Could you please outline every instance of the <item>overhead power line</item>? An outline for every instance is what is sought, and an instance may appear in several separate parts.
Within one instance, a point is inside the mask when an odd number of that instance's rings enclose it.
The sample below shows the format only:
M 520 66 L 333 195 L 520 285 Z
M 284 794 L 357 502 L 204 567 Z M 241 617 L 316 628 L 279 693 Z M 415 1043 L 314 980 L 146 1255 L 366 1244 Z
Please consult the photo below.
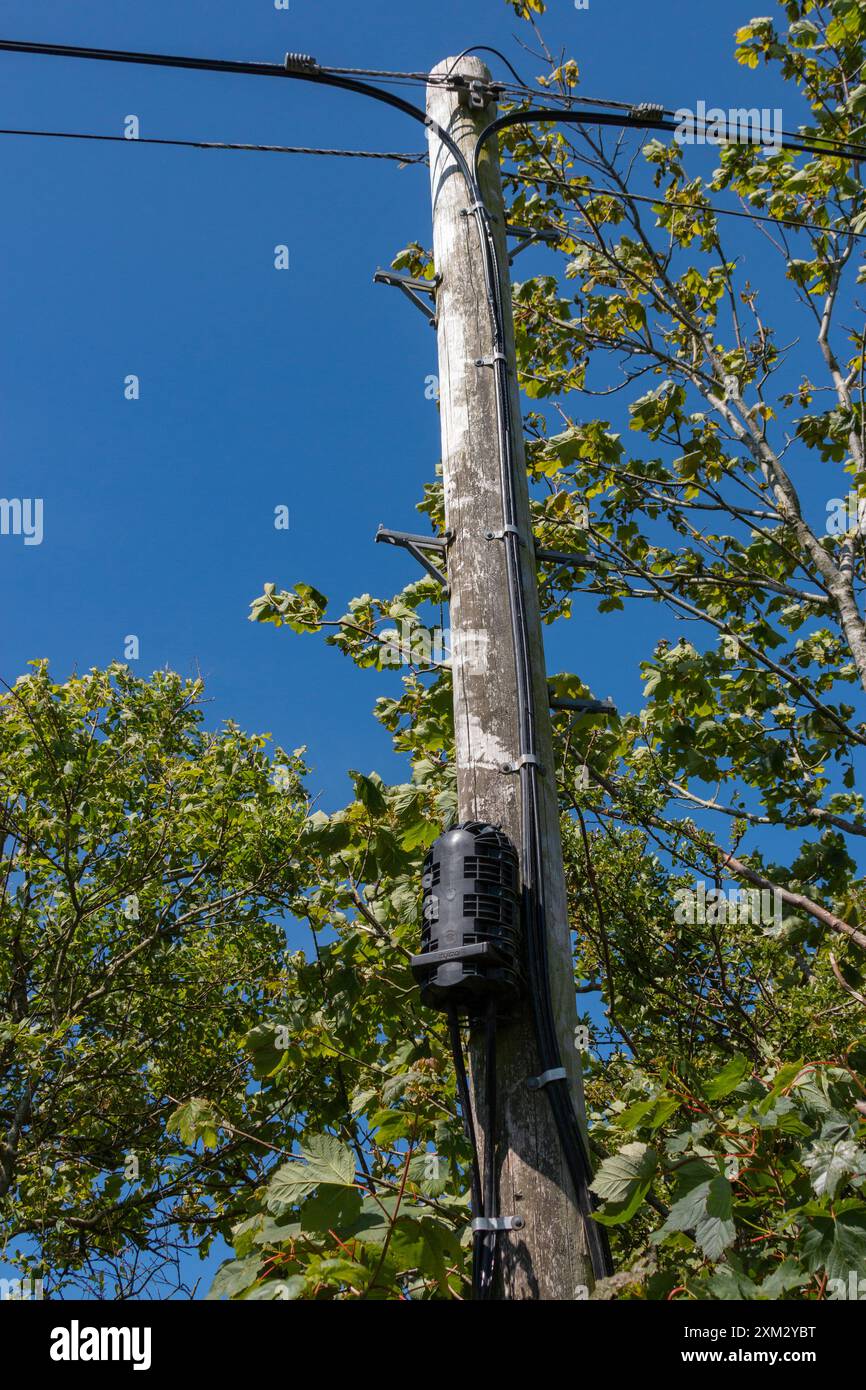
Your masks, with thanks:
M 636 201 L 675 211 L 711 212 L 715 216 L 726 216 L 790 227 L 799 230 L 813 230 L 826 235 L 833 234 L 866 240 L 866 232 L 856 232 L 848 229 L 825 226 L 815 222 L 783 216 L 776 216 L 738 209 L 727 209 L 711 203 L 677 202 L 666 202 L 664 198 L 636 194 L 593 185 L 583 185 L 577 189 L 568 181 L 542 175 L 530 175 L 513 171 L 504 171 L 503 176 L 506 180 L 531 184 L 543 184 L 571 191 L 577 195 L 587 194 L 604 196 L 620 202 Z
M 210 150 L 224 150 L 386 160 L 409 164 L 427 163 L 427 153 L 406 153 L 329 148 L 301 147 L 253 143 L 208 141 L 138 136 L 134 138 L 121 135 L 79 132 L 34 130 L 14 128 L 0 128 L 0 136 L 18 136 L 120 143 L 128 145 L 142 144 Z
M 476 178 L 479 171 L 481 154 L 486 143 L 503 130 L 512 126 L 540 124 L 570 124 L 582 126 L 605 126 L 654 130 L 676 134 L 680 127 L 679 122 L 659 114 L 661 107 L 633 107 L 628 114 L 621 115 L 610 112 L 597 111 L 593 113 L 544 108 L 521 109 L 507 112 L 491 122 L 482 132 L 477 142 L 474 161 Z M 776 145 L 776 149 L 842 158 L 855 162 L 866 158 L 866 146 L 843 145 L 827 140 L 820 145 L 808 140 L 786 137 Z M 724 140 L 724 144 L 729 148 L 740 146 L 756 148 L 763 146 L 762 140 Z M 833 143 L 836 148 L 825 148 Z
M 237 61 L 0 39 L 0 51 L 46 56 L 72 57 L 82 59 L 280 78 L 293 77 L 352 90 L 384 101 L 417 118 L 420 112 L 395 94 L 373 89 L 350 74 L 358 70 L 323 67 L 306 55 L 289 54 L 284 64 Z M 598 111 L 592 119 L 586 114 L 566 108 L 535 108 L 507 113 L 491 124 L 482 134 L 481 143 L 508 126 L 524 123 L 594 124 L 659 130 L 676 134 L 680 124 L 669 109 L 649 104 L 628 107 L 623 103 L 606 102 L 609 112 Z M 847 144 L 819 136 L 809 140 L 783 131 L 784 139 L 778 148 L 820 155 L 839 155 L 855 161 L 866 157 L 866 146 Z M 712 123 L 693 118 L 693 128 L 707 131 Z M 520 88 L 536 99 L 539 94 L 534 89 Z M 545 93 L 545 99 L 563 100 L 555 94 Z M 413 80 L 422 80 L 422 75 L 407 74 Z M 758 144 L 732 141 L 727 143 Z

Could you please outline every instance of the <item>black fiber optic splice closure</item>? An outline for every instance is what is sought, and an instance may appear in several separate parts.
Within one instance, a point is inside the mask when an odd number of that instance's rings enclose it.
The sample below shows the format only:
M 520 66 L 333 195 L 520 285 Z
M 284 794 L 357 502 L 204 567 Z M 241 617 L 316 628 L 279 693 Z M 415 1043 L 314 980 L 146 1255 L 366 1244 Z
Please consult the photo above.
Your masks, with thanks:
M 412 957 L 409 965 L 420 989 L 422 1002 L 435 1009 L 457 1009 L 472 1016 L 492 998 L 512 1003 L 521 993 L 520 952 L 520 880 L 518 854 L 507 836 L 495 826 L 469 821 L 446 832 L 435 841 L 425 860 L 423 876 L 423 921 L 420 953 Z

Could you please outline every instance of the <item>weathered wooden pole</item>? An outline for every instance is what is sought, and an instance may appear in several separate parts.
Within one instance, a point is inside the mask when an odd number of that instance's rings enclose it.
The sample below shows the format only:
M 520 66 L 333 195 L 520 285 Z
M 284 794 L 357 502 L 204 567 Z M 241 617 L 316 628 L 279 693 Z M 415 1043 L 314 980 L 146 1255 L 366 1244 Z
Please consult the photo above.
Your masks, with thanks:
M 502 773 L 502 766 L 515 762 L 519 749 L 514 646 L 503 541 L 486 537 L 503 528 L 494 372 L 491 367 L 491 327 L 478 226 L 470 211 L 471 196 L 453 158 L 431 128 L 429 135 L 435 266 L 441 280 L 437 294 L 440 408 L 446 523 L 453 536 L 448 552 L 459 819 L 499 823 L 517 847 L 521 844 L 521 777 Z M 501 1251 L 499 1296 L 510 1299 L 567 1300 L 586 1297 L 593 1280 L 584 1229 L 547 1094 L 526 1084 L 541 1071 L 528 999 L 499 1027 L 497 1051 L 497 1155 L 500 1177 L 500 1213 L 524 1218 L 522 1229 L 497 1235 Z M 522 437 L 516 443 L 516 496 L 537 720 L 537 751 L 545 772 L 538 778 L 551 990 L 559 1045 L 580 1115 L 583 1111 L 579 1056 L 575 1046 L 576 1005 L 546 679 Z M 483 200 L 492 217 L 498 242 L 502 301 L 506 307 L 506 352 L 513 419 L 520 420 L 502 190 L 495 141 L 488 145 L 481 178 Z M 477 135 L 496 114 L 492 104 L 481 111 L 459 105 L 458 92 L 431 80 L 427 100 L 427 113 L 454 138 L 470 164 Z M 483 1041 L 473 1036 L 471 1054 L 476 1128 L 483 1131 Z M 461 58 L 454 70 L 487 84 L 491 74 L 476 58 Z M 453 59 L 434 68 L 432 79 L 451 70 Z

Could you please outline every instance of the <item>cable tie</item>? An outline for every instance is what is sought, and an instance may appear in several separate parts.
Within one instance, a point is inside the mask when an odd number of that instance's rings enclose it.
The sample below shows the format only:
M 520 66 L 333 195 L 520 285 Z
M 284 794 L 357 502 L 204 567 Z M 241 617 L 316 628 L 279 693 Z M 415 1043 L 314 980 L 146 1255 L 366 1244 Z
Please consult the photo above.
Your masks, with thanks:
M 536 1090 L 541 1089 L 553 1081 L 563 1080 L 567 1080 L 567 1073 L 565 1068 L 561 1066 L 549 1069 L 537 1076 L 527 1078 L 527 1086 L 532 1090 Z

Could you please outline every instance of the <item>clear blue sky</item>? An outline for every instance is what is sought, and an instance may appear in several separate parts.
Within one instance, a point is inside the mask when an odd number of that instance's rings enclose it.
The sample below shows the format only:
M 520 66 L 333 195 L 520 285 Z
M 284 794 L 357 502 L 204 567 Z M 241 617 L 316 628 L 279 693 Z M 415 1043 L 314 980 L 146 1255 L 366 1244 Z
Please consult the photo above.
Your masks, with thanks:
M 246 622 L 247 605 L 266 582 L 312 581 L 340 605 L 354 593 L 393 593 L 414 573 L 408 556 L 372 543 L 377 523 L 416 530 L 415 502 L 438 457 L 438 416 L 424 396 L 424 377 L 435 370 L 435 337 L 399 294 L 372 284 L 373 271 L 410 240 L 430 241 L 427 170 L 376 163 L 0 137 L 0 181 L 5 193 L 0 235 L 0 496 L 44 498 L 44 543 L 0 537 L 0 677 L 13 681 L 30 658 L 48 656 L 57 675 L 122 658 L 125 635 L 139 636 L 141 674 L 165 665 L 207 678 L 213 723 L 229 716 L 286 744 L 309 746 L 314 789 L 331 810 L 348 798 L 348 766 L 401 775 L 387 737 L 368 715 L 383 682 L 320 643 Z M 438 4 L 293 0 L 287 13 L 268 0 L 150 0 L 147 5 L 5 1 L 0 22 L 2 37 L 269 61 L 298 49 L 334 65 L 422 70 L 471 43 L 495 43 L 531 78 L 541 68 L 513 39 L 528 32 L 502 0 L 443 0 Z M 142 135 L 410 150 L 422 148 L 422 132 L 402 116 L 345 93 L 254 79 L 0 54 L 0 126 L 120 133 L 129 114 L 139 116 Z M 545 30 L 580 62 L 586 94 L 679 104 L 774 104 L 771 76 L 746 72 L 732 61 L 732 31 L 760 8 L 759 0 L 733 0 L 720 8 L 681 0 L 592 0 L 588 12 L 554 0 Z M 597 692 L 634 707 L 640 696 L 632 636 L 645 631 L 645 613 L 595 619 L 588 602 L 579 622 L 550 635 L 549 667 L 579 669 Z M 290 271 L 273 270 L 275 244 L 290 247 Z M 141 400 L 124 400 L 124 377 L 140 376 Z M 290 507 L 290 531 L 274 530 L 273 508 Z

